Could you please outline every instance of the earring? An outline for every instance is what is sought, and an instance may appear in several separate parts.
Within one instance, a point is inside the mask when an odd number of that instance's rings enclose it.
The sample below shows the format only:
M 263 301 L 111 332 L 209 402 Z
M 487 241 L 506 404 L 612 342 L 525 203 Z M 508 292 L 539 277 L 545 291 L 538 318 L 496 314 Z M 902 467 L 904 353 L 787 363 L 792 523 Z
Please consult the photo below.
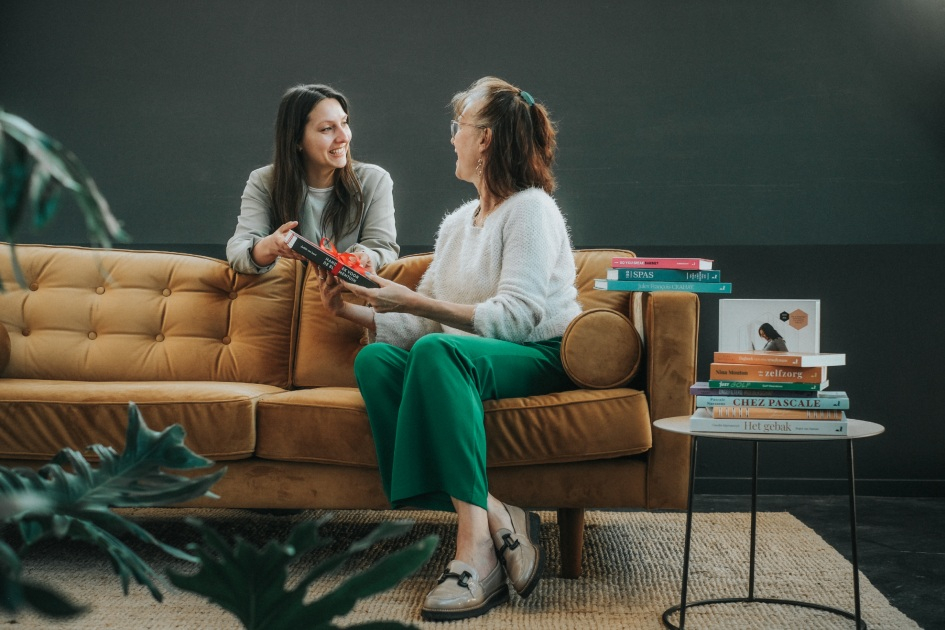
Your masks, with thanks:
M 475 171 L 477 175 L 477 177 L 482 177 L 483 159 L 479 158 L 476 165 Z

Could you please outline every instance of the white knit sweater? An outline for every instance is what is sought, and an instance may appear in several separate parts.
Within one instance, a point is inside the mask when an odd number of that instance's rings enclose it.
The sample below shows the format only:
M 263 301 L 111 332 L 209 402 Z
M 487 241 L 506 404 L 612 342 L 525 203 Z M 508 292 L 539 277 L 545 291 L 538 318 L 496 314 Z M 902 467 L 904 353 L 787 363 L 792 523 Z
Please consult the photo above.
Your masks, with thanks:
M 565 221 L 553 198 L 540 189 L 533 188 L 516 193 L 501 204 L 487 217 L 482 228 L 473 225 L 477 200 L 469 201 L 445 217 L 437 233 L 433 259 L 416 290 L 438 300 L 475 306 L 473 325 L 477 335 L 516 342 L 539 341 L 562 335 L 568 325 L 581 311 L 575 286 L 575 266 L 569 234 Z M 416 340 L 428 333 L 470 334 L 415 315 L 399 313 L 379 313 L 375 316 L 377 340 L 409 349 Z

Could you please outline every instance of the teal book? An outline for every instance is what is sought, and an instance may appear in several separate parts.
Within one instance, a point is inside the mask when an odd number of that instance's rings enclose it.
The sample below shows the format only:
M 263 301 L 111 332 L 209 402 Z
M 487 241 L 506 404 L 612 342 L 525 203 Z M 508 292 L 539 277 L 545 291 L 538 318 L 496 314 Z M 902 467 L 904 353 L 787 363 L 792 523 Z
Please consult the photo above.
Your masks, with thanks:
M 642 281 L 701 282 L 710 282 L 717 283 L 721 281 L 720 270 L 686 270 L 682 269 L 624 268 L 615 268 L 607 270 L 607 280 L 627 281 L 631 280 Z
M 675 291 L 697 293 L 706 293 L 727 294 L 732 292 L 732 282 L 687 282 L 628 280 L 595 279 L 595 289 L 615 291 L 634 291 L 643 292 L 666 291 Z

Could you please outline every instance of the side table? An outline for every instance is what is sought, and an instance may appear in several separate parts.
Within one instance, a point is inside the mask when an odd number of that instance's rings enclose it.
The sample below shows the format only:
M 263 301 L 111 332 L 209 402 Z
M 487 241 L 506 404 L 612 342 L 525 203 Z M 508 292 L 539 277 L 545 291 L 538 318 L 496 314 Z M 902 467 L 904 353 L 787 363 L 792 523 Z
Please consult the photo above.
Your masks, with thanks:
M 736 603 L 766 603 L 806 607 L 826 611 L 855 621 L 855 628 L 864 630 L 868 627 L 861 618 L 856 522 L 854 458 L 853 440 L 880 435 L 885 427 L 876 423 L 848 418 L 848 434 L 843 436 L 823 435 L 798 435 L 694 432 L 690 430 L 689 415 L 656 420 L 653 425 L 658 429 L 691 436 L 689 481 L 683 569 L 680 604 L 667 609 L 662 616 L 664 625 L 675 630 L 684 628 L 687 609 L 706 605 Z M 759 443 L 764 442 L 814 442 L 839 440 L 847 443 L 848 477 L 855 613 L 844 610 L 803 601 L 756 597 L 754 591 L 758 469 Z M 747 597 L 715 599 L 687 602 L 688 578 L 692 524 L 694 486 L 698 441 L 702 438 L 753 441 L 753 458 L 749 573 Z M 679 626 L 674 625 L 668 617 L 679 611 Z

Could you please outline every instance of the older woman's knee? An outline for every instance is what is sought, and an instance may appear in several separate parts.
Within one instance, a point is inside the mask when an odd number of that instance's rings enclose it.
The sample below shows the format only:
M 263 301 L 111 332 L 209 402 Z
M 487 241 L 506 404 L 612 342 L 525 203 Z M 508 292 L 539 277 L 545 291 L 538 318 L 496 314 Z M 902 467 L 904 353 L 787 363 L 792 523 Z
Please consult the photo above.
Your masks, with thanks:
M 369 375 L 376 374 L 380 371 L 389 369 L 402 361 L 398 360 L 398 354 L 402 354 L 403 350 L 387 344 L 379 343 L 367 345 L 360 350 L 356 356 L 354 362 L 354 370 L 356 375 L 363 374 Z

